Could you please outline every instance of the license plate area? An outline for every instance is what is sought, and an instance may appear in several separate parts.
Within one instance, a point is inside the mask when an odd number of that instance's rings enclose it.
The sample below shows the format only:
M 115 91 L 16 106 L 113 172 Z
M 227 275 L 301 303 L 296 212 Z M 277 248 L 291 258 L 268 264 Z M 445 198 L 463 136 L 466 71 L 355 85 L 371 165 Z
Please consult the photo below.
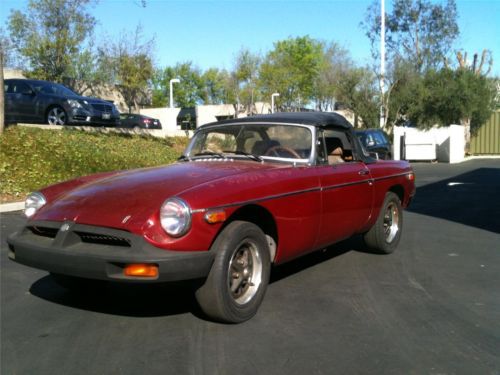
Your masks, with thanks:
M 102 119 L 107 120 L 109 120 L 111 118 L 111 114 L 107 113 L 103 113 L 102 115 Z

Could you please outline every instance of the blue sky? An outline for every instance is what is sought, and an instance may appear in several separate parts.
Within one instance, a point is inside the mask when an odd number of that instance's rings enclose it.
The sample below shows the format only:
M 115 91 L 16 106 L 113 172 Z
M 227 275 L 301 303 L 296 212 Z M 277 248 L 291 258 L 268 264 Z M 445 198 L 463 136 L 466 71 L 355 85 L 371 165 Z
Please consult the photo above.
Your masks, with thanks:
M 291 1 L 248 1 L 244 0 L 222 1 L 191 1 L 147 0 L 146 8 L 139 7 L 140 0 L 101 0 L 91 11 L 99 23 L 95 30 L 97 43 L 105 37 L 117 38 L 121 33 L 134 30 L 138 24 L 142 24 L 144 36 L 148 39 L 155 37 L 155 63 L 160 66 L 172 65 L 178 62 L 191 61 L 202 69 L 213 67 L 231 69 L 237 51 L 244 47 L 263 54 L 272 49 L 274 42 L 289 37 L 308 35 L 314 38 L 337 42 L 349 50 L 354 60 L 361 65 L 372 64 L 369 42 L 359 24 L 364 20 L 366 9 L 372 0 L 336 1 Z M 460 35 L 453 49 L 464 49 L 471 55 L 486 48 L 492 50 L 494 59 L 493 74 L 500 77 L 500 0 L 470 0 L 457 2 Z M 11 9 L 25 9 L 27 0 L 0 0 L 0 20 L 4 26 Z M 386 0 L 386 7 L 390 8 L 391 0 Z

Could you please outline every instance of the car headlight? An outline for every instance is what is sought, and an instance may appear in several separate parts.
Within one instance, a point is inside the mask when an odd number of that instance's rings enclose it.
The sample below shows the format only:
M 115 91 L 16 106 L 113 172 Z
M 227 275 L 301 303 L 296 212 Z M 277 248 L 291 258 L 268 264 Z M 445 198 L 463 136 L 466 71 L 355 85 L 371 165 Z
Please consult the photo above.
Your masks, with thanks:
M 33 192 L 35 193 L 32 193 L 26 198 L 25 203 L 25 207 L 24 212 L 25 216 L 29 218 L 30 217 L 34 215 L 39 209 L 47 203 L 46 198 L 42 195 L 44 194 L 37 192 Z
M 190 229 L 191 223 L 191 211 L 186 202 L 178 198 L 170 198 L 163 203 L 160 210 L 160 220 L 162 228 L 164 229 L 166 233 L 173 237 L 179 237 L 185 234 Z
M 69 105 L 73 108 L 83 108 L 82 104 L 77 100 L 73 99 L 68 99 L 67 101 Z

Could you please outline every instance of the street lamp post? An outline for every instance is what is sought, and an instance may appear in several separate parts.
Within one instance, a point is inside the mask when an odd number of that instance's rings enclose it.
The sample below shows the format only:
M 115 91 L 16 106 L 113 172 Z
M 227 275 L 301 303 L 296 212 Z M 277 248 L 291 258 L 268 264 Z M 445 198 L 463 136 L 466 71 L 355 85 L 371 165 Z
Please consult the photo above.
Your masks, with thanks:
M 275 97 L 279 97 L 281 95 L 278 93 L 273 93 L 271 96 L 271 113 L 274 113 L 275 102 L 274 99 Z
M 180 83 L 180 79 L 176 78 L 169 80 L 170 87 L 169 85 L 170 91 L 170 108 L 174 108 L 173 103 L 173 83 Z

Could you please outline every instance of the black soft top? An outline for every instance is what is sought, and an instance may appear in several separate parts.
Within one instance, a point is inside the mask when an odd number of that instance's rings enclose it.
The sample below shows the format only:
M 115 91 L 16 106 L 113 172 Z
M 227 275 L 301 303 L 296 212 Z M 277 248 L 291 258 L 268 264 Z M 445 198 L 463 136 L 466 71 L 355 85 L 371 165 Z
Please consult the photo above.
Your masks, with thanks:
M 255 122 L 289 123 L 309 125 L 321 127 L 335 126 L 345 128 L 352 128 L 352 126 L 342 115 L 331 112 L 286 112 L 282 113 L 278 113 L 262 115 L 258 115 L 235 119 L 230 119 L 206 124 L 200 127 L 201 128 L 209 127 L 214 125 L 231 124 Z

